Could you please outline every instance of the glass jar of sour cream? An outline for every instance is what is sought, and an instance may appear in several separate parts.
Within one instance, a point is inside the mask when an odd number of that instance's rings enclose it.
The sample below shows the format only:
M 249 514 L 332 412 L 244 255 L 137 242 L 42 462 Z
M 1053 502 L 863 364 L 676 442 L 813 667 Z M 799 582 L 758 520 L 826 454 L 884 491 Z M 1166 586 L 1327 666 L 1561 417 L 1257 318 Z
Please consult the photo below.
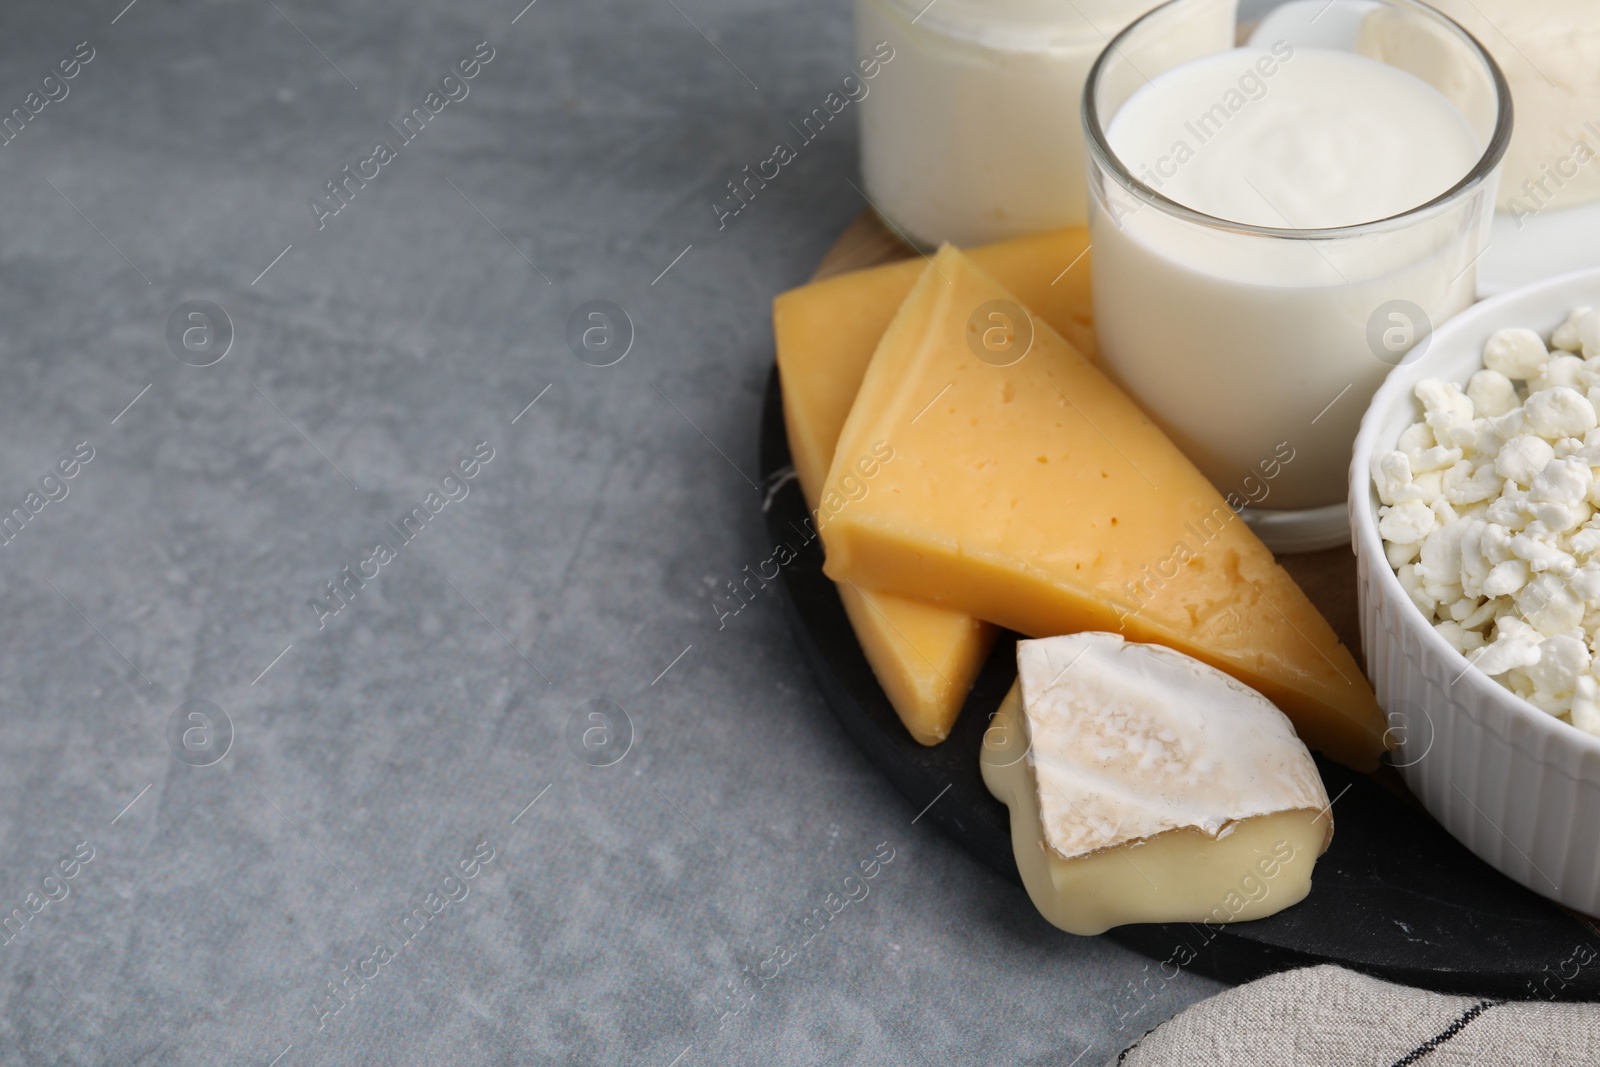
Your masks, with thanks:
M 947 241 L 966 246 L 1086 222 L 1086 154 L 1080 116 L 1081 95 L 1089 68 L 1110 39 L 1160 0 L 855 0 L 857 54 L 870 56 L 883 41 L 893 48 L 894 60 L 860 107 L 861 158 L 866 197 L 889 225 L 914 244 L 930 248 Z M 1237 0 L 1208 0 L 1190 7 L 1178 32 L 1218 51 L 1232 45 Z

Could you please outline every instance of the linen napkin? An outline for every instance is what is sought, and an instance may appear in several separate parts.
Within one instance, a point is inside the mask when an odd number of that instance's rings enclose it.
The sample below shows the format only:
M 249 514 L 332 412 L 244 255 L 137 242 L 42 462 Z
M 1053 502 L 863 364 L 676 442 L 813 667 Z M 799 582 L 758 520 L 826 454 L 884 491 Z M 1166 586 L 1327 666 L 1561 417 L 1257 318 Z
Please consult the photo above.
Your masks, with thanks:
M 1178 1067 L 1272 1065 L 1377 1065 L 1381 1067 L 1467 1067 L 1471 1065 L 1600 1065 L 1600 1005 L 1499 1000 L 1443 995 L 1386 982 L 1334 966 L 1315 966 L 1272 975 L 1201 1001 L 1155 1029 L 1110 1062 L 1121 1067 Z

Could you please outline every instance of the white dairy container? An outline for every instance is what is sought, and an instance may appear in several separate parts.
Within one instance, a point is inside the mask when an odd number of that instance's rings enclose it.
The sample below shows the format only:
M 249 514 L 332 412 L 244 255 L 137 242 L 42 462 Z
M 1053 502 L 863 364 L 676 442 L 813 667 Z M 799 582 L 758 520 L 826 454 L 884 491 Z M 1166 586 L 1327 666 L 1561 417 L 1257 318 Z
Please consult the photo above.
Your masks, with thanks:
M 1119 176 L 1099 159 L 1091 176 L 1091 233 L 1097 334 L 1104 365 L 1221 491 L 1248 505 L 1267 544 L 1279 550 L 1324 548 L 1348 539 L 1342 512 L 1350 450 L 1362 413 L 1383 378 L 1431 328 L 1471 304 L 1476 263 L 1493 205 L 1495 171 L 1510 131 L 1497 112 L 1493 69 L 1478 50 L 1481 86 L 1431 85 L 1418 76 L 1354 52 L 1280 42 L 1237 49 L 1187 49 L 1155 31 L 1141 44 L 1142 23 L 1130 29 L 1126 60 L 1107 58 L 1093 99 L 1106 156 L 1123 168 Z M 1409 0 L 1395 0 L 1395 10 L 1423 20 L 1444 20 Z M 1448 46 L 1475 48 L 1464 38 L 1449 37 Z M 1316 529 L 1278 521 L 1300 517 Z M 1158 22 L 1182 2 L 1145 20 Z
M 1594 0 L 1431 0 L 1434 6 L 1472 32 L 1495 57 L 1506 76 L 1516 103 L 1517 119 L 1500 193 L 1499 209 L 1518 217 L 1600 200 L 1600 80 L 1600 5 Z M 1362 48 L 1372 55 L 1403 58 L 1415 64 L 1439 63 L 1441 77 L 1451 76 L 1456 57 L 1438 55 L 1437 42 L 1381 10 L 1362 21 Z
M 1271 484 L 1271 498 L 1258 503 L 1274 509 L 1316 507 L 1344 500 L 1349 451 L 1367 402 L 1392 365 L 1377 358 L 1364 339 L 1370 314 L 1387 301 L 1408 300 L 1440 321 L 1471 303 L 1476 279 L 1466 270 L 1478 249 L 1465 232 L 1400 234 L 1383 241 L 1344 245 L 1290 240 L 1264 246 L 1202 231 L 1149 209 L 1128 214 L 1119 226 L 1097 218 L 1093 238 L 1097 316 L 1108 365 L 1221 490 L 1235 489 L 1286 440 L 1296 457 Z M 1354 225 L 1398 214 L 1443 194 L 1472 168 L 1482 149 L 1466 121 L 1442 94 L 1405 72 L 1345 51 L 1289 48 L 1270 80 L 1254 65 L 1264 54 L 1240 48 L 1201 59 L 1159 76 L 1122 105 L 1108 132 L 1113 150 L 1153 187 L 1185 206 L 1232 222 L 1304 230 Z M 1206 110 L 1251 74 L 1264 91 L 1221 122 Z
M 1109 40 L 1127 24 L 1157 5 L 1157 0 L 862 0 L 856 0 L 857 53 L 868 56 L 884 40 L 894 48 L 894 57 L 860 106 L 861 159 L 866 196 L 891 226 L 913 242 L 930 248 L 946 240 L 964 246 L 1086 222 L 1086 160 L 1080 112 L 1082 90 L 1089 68 Z M 1179 31 L 1232 41 L 1235 0 L 1214 0 L 1193 13 Z

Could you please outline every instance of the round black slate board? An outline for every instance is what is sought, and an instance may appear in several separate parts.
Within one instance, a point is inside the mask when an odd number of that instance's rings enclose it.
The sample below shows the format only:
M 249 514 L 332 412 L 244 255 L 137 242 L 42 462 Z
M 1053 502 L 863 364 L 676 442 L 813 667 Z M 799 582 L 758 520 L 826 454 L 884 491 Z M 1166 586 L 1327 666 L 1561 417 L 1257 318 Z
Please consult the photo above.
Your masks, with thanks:
M 1298 965 L 1330 961 L 1404 984 L 1466 995 L 1523 999 L 1600 1000 L 1600 940 L 1581 919 L 1507 879 L 1467 851 L 1414 803 L 1369 777 L 1317 759 L 1333 807 L 1337 829 L 1330 850 L 1316 863 L 1313 889 L 1305 901 L 1268 919 L 1209 928 L 1191 924 L 1129 925 L 1105 935 L 1172 966 L 1183 966 L 1225 981 L 1240 982 Z M 779 378 L 774 368 L 766 392 L 761 433 L 760 473 L 770 488 L 765 515 L 770 535 L 797 553 L 782 572 L 787 609 L 800 652 L 840 724 L 925 820 L 934 823 L 990 868 L 1020 885 L 1011 847 L 1007 809 L 987 792 L 978 770 L 983 731 L 1015 677 L 1015 634 L 1004 634 L 993 649 L 947 742 L 928 749 L 908 735 L 869 669 L 831 581 L 822 572 L 821 542 L 807 537 L 807 509 L 792 470 L 783 421 Z

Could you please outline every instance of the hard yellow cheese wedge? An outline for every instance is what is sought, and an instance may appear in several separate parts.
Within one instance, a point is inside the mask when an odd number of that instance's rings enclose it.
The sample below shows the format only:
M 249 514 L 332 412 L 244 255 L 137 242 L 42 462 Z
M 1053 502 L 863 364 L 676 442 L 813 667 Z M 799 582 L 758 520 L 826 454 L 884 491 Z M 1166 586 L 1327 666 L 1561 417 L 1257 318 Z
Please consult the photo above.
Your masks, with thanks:
M 986 785 L 1010 810 L 1014 854 L 1028 894 L 1047 921 L 1071 933 L 1094 934 L 1130 922 L 1234 922 L 1267 916 L 1302 900 L 1310 890 L 1313 864 L 1332 838 L 1331 806 L 1311 758 L 1282 714 L 1264 698 L 1214 669 L 1163 646 L 1126 644 L 1117 635 L 1090 633 L 1018 644 L 1019 680 L 989 726 L 980 765 Z
M 870 592 L 842 583 L 838 589 L 843 606 L 873 672 L 909 733 L 918 743 L 931 746 L 945 741 L 994 642 L 996 629 L 970 616 L 900 596 Z
M 816 514 L 839 435 L 879 340 L 924 267 L 924 260 L 913 259 L 831 278 L 783 293 L 774 300 L 774 330 L 791 454 L 808 507 Z M 945 740 L 993 641 L 995 629 L 961 612 L 839 583 L 840 598 L 875 675 L 912 737 L 931 746 Z M 1087 230 L 1076 228 L 1002 242 L 973 250 L 972 257 L 1028 299 L 1058 329 L 1092 351 Z M 872 479 L 860 479 L 870 493 Z
M 832 516 L 822 531 L 830 578 L 932 602 L 1035 636 L 1103 629 L 1177 649 L 1217 667 L 1264 694 L 1287 713 L 1306 743 L 1353 767 L 1370 770 L 1385 747 L 1384 724 L 1369 686 L 1326 622 L 1210 484 L 1128 398 L 1045 322 L 1034 320 L 1032 349 L 1008 367 L 978 358 L 969 340 L 985 328 L 976 312 L 989 302 L 1016 298 L 949 246 L 929 265 L 880 342 L 839 441 L 823 494 L 842 491 L 847 458 L 881 441 L 894 451 L 863 496 Z
M 784 292 L 774 299 L 773 316 L 778 365 L 783 386 L 786 426 L 796 472 L 811 508 L 815 509 L 843 427 L 879 340 L 925 268 L 926 259 L 914 258 L 833 277 Z M 1087 228 L 1079 227 L 995 243 L 968 251 L 971 260 L 1016 295 L 1018 299 L 1092 360 L 1094 353 Z

